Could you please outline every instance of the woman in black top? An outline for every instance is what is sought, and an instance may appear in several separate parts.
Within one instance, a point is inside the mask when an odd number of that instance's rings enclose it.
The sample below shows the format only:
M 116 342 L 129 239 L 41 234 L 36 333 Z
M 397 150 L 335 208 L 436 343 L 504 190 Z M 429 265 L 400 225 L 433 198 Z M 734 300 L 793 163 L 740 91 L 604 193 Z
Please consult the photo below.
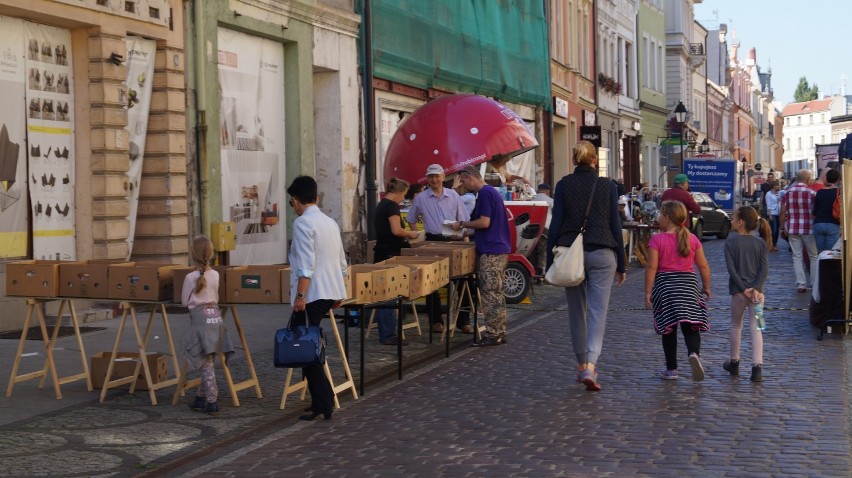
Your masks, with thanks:
M 618 207 L 617 187 L 613 181 L 599 176 L 597 169 L 598 158 L 596 148 L 589 141 L 578 141 L 573 150 L 574 172 L 560 180 L 555 189 L 553 210 L 548 241 L 548 267 L 553 263 L 553 247 L 558 246 L 571 246 L 583 227 L 587 208 L 591 201 L 583 238 L 585 281 L 578 286 L 566 288 L 568 311 L 567 316 L 571 333 L 573 350 L 576 356 L 578 367 L 577 381 L 583 383 L 588 391 L 600 391 L 595 366 L 601 351 L 613 278 L 619 286 L 625 281 L 625 256 Z
M 375 218 L 376 242 L 374 248 L 374 264 L 401 254 L 401 249 L 409 247 L 408 239 L 414 239 L 418 237 L 418 232 L 403 229 L 403 223 L 401 218 L 399 205 L 404 199 L 409 188 L 409 184 L 405 181 L 397 178 L 390 178 L 385 185 L 385 196 L 376 207 Z M 387 345 L 396 345 L 399 339 L 395 336 L 396 324 L 396 318 L 394 312 L 388 309 L 376 309 L 376 317 L 380 343 Z
M 833 207 L 838 191 L 836 184 L 840 177 L 838 171 L 831 169 L 826 173 L 825 180 L 825 187 L 817 192 L 813 204 L 813 232 L 818 252 L 831 249 L 840 237 L 840 228 L 839 221 L 835 219 L 832 214 Z

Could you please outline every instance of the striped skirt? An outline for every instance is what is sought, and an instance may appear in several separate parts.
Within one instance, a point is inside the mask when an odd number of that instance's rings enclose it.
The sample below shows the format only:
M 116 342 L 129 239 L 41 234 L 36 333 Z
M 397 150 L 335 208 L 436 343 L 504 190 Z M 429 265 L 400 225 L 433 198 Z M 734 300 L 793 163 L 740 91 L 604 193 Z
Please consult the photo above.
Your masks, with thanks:
M 654 317 L 655 329 L 658 334 L 664 335 L 676 330 L 677 325 L 682 322 L 691 323 L 693 329 L 706 332 L 709 328 L 706 302 L 698 286 L 697 275 L 693 272 L 658 272 L 655 277 L 651 295 Z

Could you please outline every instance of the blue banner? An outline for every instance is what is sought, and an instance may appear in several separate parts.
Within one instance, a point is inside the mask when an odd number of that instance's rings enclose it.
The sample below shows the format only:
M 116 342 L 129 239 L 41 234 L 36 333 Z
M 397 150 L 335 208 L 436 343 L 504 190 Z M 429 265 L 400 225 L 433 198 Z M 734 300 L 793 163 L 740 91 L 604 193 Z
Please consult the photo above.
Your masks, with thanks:
M 684 173 L 688 176 L 690 190 L 708 194 L 716 204 L 726 210 L 730 211 L 734 209 L 737 180 L 737 162 L 732 159 L 717 159 L 687 158 L 684 162 Z

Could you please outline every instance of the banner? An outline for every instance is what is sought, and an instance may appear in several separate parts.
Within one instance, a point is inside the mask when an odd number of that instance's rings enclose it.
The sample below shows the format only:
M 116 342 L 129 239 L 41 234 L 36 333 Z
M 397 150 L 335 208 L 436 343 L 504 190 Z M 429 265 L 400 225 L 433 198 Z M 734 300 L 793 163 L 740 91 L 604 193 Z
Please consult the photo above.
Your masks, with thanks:
M 26 57 L 27 79 L 26 98 L 27 112 L 26 117 L 29 145 L 30 196 L 33 218 L 33 259 L 76 260 L 75 231 L 74 175 L 75 167 L 73 136 L 73 114 L 74 110 L 71 59 L 71 36 L 69 31 L 28 22 L 24 22 L 24 38 L 27 49 Z
M 26 257 L 28 244 L 26 156 L 26 104 L 24 99 L 26 86 L 25 49 L 23 37 L 23 24 L 21 20 L 0 17 L 0 102 L 3 106 L 0 110 L 0 259 Z
M 737 187 L 737 162 L 733 159 L 707 159 L 685 158 L 684 163 L 684 172 L 689 179 L 689 190 L 708 194 L 718 206 L 728 211 L 733 211 L 737 197 L 736 191 Z
M 230 264 L 272 264 L 286 262 L 287 255 L 285 223 L 281 219 L 281 208 L 286 206 L 285 159 L 283 44 L 226 29 L 220 28 L 218 32 L 218 70 L 221 99 L 220 108 L 220 138 L 223 220 L 236 223 L 236 249 L 230 252 Z
M 151 98 L 156 48 L 156 41 L 131 36 L 125 38 L 128 58 L 127 62 L 126 101 L 128 128 L 130 165 L 128 173 L 128 179 L 131 186 L 129 193 L 129 212 L 128 216 L 129 226 L 127 259 L 129 260 L 133 250 L 144 154 Z

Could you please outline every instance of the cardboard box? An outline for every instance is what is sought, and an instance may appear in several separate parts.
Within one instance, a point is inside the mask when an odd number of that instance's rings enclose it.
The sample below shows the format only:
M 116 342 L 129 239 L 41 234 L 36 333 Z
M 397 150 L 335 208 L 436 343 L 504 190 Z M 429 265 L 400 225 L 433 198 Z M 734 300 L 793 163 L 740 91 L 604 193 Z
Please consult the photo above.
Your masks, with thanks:
M 180 267 L 173 270 L 174 297 L 173 299 L 175 303 L 182 303 L 183 283 L 187 275 L 195 270 L 195 267 Z M 219 282 L 218 293 L 220 302 L 224 302 L 225 295 L 227 290 L 227 281 L 226 272 L 233 266 L 213 266 L 211 267 L 219 273 Z
M 6 296 L 35 297 L 57 297 L 59 293 L 59 265 L 64 261 L 48 260 L 26 260 L 6 264 Z
M 355 304 L 366 304 L 372 302 L 372 275 L 371 271 L 366 271 L 355 269 L 351 266 L 347 267 L 348 273 L 346 280 L 348 300 Z
M 234 222 L 223 222 L 219 223 L 213 223 L 210 225 L 211 229 L 211 233 L 210 238 L 216 251 L 229 251 L 235 249 L 236 235 L 236 227 Z
M 455 241 L 451 242 L 435 241 L 425 241 L 412 247 L 419 248 L 425 248 L 433 250 L 460 250 L 465 251 L 460 255 L 457 253 L 451 253 L 451 274 L 453 276 L 468 274 L 476 271 L 476 262 L 477 256 L 474 242 L 463 242 Z M 444 251 L 438 255 L 445 255 Z M 458 262 L 452 260 L 458 258 Z
M 183 268 L 185 266 L 170 264 L 134 262 L 109 265 L 109 298 L 123 300 L 135 300 L 150 301 L 173 300 L 174 294 L 173 274 L 175 269 Z
M 409 276 L 410 272 L 409 268 L 400 266 L 395 264 L 362 264 L 350 266 L 350 271 L 361 272 L 369 272 L 372 276 L 372 287 L 371 302 L 379 302 L 394 299 L 401 296 L 407 296 L 409 293 Z
M 281 298 L 281 303 L 287 304 L 291 303 L 291 268 L 288 266 L 286 266 L 280 270 Z
M 409 279 L 409 290 L 407 295 L 403 294 L 403 297 L 410 300 L 425 296 L 433 292 L 449 281 L 449 259 L 443 258 L 433 258 L 414 256 L 397 256 L 384 261 L 379 264 L 394 265 L 403 265 L 410 268 Z
M 90 372 L 93 387 L 98 389 L 103 388 L 110 359 L 112 352 L 100 352 L 91 357 L 91 365 Z M 139 354 L 130 352 L 118 352 L 114 366 L 111 380 L 132 376 L 139 361 Z M 168 361 L 165 355 L 154 353 L 146 353 L 147 360 L 153 384 L 166 380 L 168 376 Z M 144 368 L 140 367 L 140 372 L 136 382 L 135 390 L 149 390 L 144 375 Z M 129 388 L 131 384 L 126 384 L 120 388 Z
M 109 265 L 125 263 L 124 261 L 114 260 L 88 260 L 86 261 L 76 261 L 59 264 L 59 296 L 64 297 L 87 298 L 97 298 L 101 299 L 109 297 Z
M 225 303 L 262 303 L 266 304 L 273 303 L 278 304 L 282 301 L 281 288 L 281 276 L 280 271 L 289 266 L 283 265 L 247 265 L 231 267 L 226 273 L 227 279 L 227 290 L 225 296 Z

